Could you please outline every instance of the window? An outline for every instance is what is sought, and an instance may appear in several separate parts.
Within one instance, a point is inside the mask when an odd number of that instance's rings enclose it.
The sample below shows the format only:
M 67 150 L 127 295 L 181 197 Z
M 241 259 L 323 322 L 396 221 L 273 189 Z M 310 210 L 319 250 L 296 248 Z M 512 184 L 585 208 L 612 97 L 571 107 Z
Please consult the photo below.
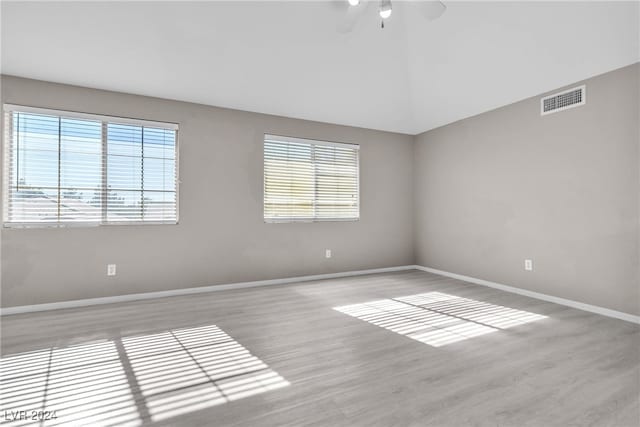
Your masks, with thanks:
M 5 105 L 4 226 L 133 223 L 177 223 L 177 125 Z
M 355 220 L 359 218 L 359 145 L 326 142 L 270 135 L 265 135 L 264 142 L 264 219 L 268 222 L 323 221 Z

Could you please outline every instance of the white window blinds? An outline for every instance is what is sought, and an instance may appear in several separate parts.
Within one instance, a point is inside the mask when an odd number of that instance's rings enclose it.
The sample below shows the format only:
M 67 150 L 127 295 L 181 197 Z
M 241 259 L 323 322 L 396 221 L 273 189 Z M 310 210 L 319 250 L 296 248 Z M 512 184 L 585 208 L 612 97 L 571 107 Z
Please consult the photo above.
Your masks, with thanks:
M 4 226 L 18 225 L 140 223 L 177 223 L 177 156 L 176 125 L 13 106 L 5 106 Z
M 354 220 L 359 218 L 359 145 L 326 142 L 270 135 L 265 135 L 264 144 L 264 219 L 268 222 Z

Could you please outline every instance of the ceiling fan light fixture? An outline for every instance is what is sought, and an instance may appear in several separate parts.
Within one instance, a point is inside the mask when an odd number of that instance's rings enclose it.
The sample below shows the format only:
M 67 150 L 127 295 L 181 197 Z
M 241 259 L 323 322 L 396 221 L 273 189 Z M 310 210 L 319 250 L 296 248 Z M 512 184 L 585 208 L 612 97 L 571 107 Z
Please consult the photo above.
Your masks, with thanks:
M 360 2 L 360 0 L 348 0 L 349 5 L 352 6 L 358 6 Z
M 381 0 L 380 5 L 379 14 L 382 19 L 386 19 L 390 17 L 392 13 L 392 9 L 391 0 Z

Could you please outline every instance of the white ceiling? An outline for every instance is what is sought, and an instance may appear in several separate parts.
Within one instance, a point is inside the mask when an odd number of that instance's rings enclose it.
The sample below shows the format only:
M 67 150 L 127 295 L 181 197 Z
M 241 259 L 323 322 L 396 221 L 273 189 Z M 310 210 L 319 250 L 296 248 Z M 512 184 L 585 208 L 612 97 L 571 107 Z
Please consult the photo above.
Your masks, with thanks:
M 336 2 L 45 2 L 2 2 L 2 73 L 12 75 L 313 120 L 414 134 L 563 86 L 640 60 L 640 2 L 497 3 L 444 1 L 448 9 L 440 19 L 430 22 L 423 18 L 416 3 L 393 1 L 394 13 L 383 31 L 374 5 L 369 6 L 353 32 L 344 35 L 335 30 L 347 0 Z

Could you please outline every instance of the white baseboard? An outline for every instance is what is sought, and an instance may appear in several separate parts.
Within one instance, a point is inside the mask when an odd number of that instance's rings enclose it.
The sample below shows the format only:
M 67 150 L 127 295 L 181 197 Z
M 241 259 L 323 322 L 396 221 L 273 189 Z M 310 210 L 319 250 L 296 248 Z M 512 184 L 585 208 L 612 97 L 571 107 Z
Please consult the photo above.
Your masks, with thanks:
M 582 310 L 634 323 L 640 324 L 640 316 L 635 315 L 549 295 L 505 285 L 485 280 L 418 265 L 401 266 L 352 271 L 256 281 L 234 283 L 172 290 L 104 297 L 68 301 L 31 305 L 9 307 L 0 309 L 0 316 L 63 309 L 158 298 L 211 292 L 236 289 L 284 284 L 381 273 L 411 270 L 415 269 L 501 290 Z
M 464 281 L 505 291 L 570 307 L 630 322 L 640 324 L 640 316 L 630 314 L 614 310 L 549 295 L 497 283 L 481 279 L 427 267 L 416 265 L 414 267 L 419 270 Z
M 276 279 L 234 283 L 172 290 L 104 297 L 49 303 L 9 307 L 0 309 L 0 316 L 80 307 L 132 301 L 210 292 L 253 287 L 275 285 L 335 278 L 372 274 L 410 270 L 416 269 L 414 265 L 401 266 L 342 272 Z

